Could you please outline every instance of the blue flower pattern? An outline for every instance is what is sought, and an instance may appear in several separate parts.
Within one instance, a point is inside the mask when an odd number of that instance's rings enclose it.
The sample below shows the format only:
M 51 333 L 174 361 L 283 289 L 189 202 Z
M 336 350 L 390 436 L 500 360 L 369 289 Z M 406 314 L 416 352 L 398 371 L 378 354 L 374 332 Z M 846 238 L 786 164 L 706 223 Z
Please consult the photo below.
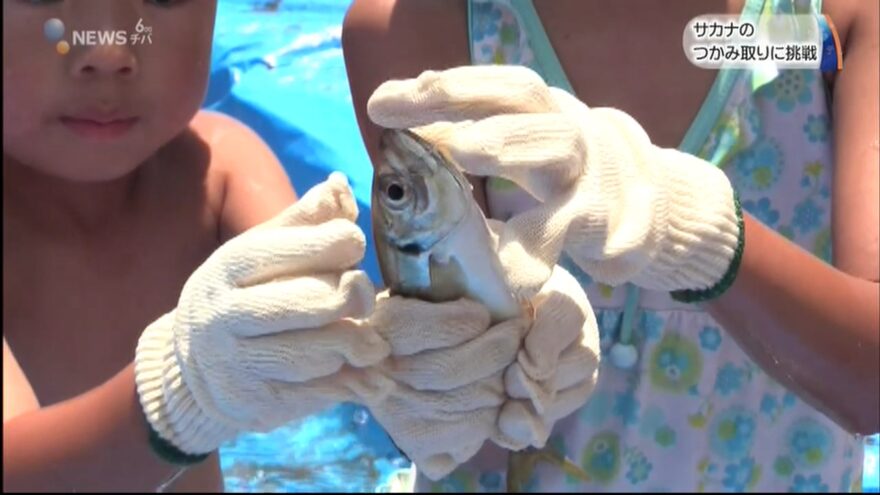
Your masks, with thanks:
M 804 419 L 794 424 L 788 434 L 789 456 L 798 465 L 805 468 L 814 468 L 822 465 L 829 458 L 833 448 L 833 439 L 828 428 L 812 419 Z
M 829 491 L 828 485 L 822 482 L 821 476 L 817 474 L 812 475 L 808 477 L 800 474 L 794 475 L 794 482 L 790 489 L 791 492 L 798 493 L 821 493 Z
M 737 391 L 742 385 L 745 373 L 744 370 L 735 366 L 731 363 L 727 363 L 719 370 L 717 376 L 715 384 L 715 390 L 725 396 Z
M 473 2 L 474 16 L 476 20 L 474 24 L 473 35 L 474 41 L 481 41 L 487 38 L 497 35 L 499 31 L 499 25 L 502 17 L 502 13 L 499 7 L 492 2 L 480 1 Z
M 795 208 L 795 215 L 793 221 L 793 226 L 802 233 L 806 233 L 814 230 L 820 227 L 822 218 L 824 213 L 822 209 L 814 202 L 811 197 L 798 204 Z
M 705 326 L 701 331 L 699 335 L 700 344 L 703 349 L 707 351 L 716 351 L 721 343 L 721 337 L 719 329 L 716 327 Z
M 827 141 L 830 125 L 828 116 L 824 115 L 809 115 L 807 118 L 807 122 L 804 124 L 803 129 L 809 141 L 813 143 Z
M 736 180 L 741 183 L 743 187 L 757 191 L 766 191 L 775 185 L 781 175 L 784 158 L 779 146 L 772 138 L 761 137 L 751 146 L 743 150 L 732 159 L 733 173 Z
M 754 216 L 765 225 L 772 228 L 777 224 L 780 215 L 779 211 L 772 208 L 770 198 L 762 197 L 758 201 L 748 200 L 742 202 L 742 208 Z
M 754 440 L 756 421 L 751 413 L 740 407 L 734 407 L 719 415 L 716 419 L 711 430 L 711 436 L 710 443 L 713 450 L 723 458 L 728 459 L 738 458 L 748 453 Z
M 643 323 L 642 328 L 644 329 L 645 339 L 652 342 L 659 340 L 662 332 L 664 321 L 659 315 L 653 313 L 645 312 L 643 315 Z
M 754 460 L 750 457 L 741 459 L 738 463 L 726 464 L 724 471 L 725 475 L 721 484 L 730 491 L 735 492 L 744 492 L 751 479 L 754 467 Z
M 777 415 L 781 407 L 779 402 L 776 397 L 768 393 L 765 393 L 761 401 L 760 408 L 761 412 L 769 418 L 767 419 L 774 419 Z
M 626 426 L 635 425 L 638 421 L 639 403 L 635 398 L 631 392 L 625 392 L 617 395 L 614 408 L 614 413 Z
M 799 104 L 806 104 L 812 102 L 813 98 L 813 93 L 811 90 L 811 85 L 816 77 L 813 72 L 804 70 L 782 70 L 779 75 L 772 83 L 767 85 L 763 91 L 763 95 L 769 99 L 775 99 L 777 108 L 783 112 L 790 112 L 796 108 Z
M 639 455 L 630 465 L 626 474 L 626 478 L 634 485 L 637 485 L 647 479 L 651 472 L 653 466 L 645 457 L 644 455 Z

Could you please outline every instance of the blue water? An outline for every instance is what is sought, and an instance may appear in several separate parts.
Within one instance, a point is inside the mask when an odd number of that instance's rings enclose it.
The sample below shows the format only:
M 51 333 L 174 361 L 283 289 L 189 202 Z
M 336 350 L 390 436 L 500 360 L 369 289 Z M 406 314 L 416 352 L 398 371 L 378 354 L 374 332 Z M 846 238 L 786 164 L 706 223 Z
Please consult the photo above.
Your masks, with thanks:
M 359 225 L 369 233 L 369 201 L 371 169 L 355 120 L 342 55 L 340 37 L 342 18 L 351 0 L 307 0 L 301 1 L 219 0 L 211 78 L 205 107 L 232 115 L 252 127 L 280 158 L 300 195 L 335 170 L 343 170 L 349 178 L 360 208 Z M 267 434 L 246 434 L 221 448 L 221 461 L 228 492 L 304 492 L 327 491 L 358 492 L 386 491 L 390 474 L 408 465 L 379 426 L 363 408 L 352 404 L 346 404 Z M 880 455 L 878 435 L 867 440 L 864 468 L 864 492 L 878 492 L 878 459 Z M 380 281 L 372 244 L 368 245 L 363 267 L 375 282 Z

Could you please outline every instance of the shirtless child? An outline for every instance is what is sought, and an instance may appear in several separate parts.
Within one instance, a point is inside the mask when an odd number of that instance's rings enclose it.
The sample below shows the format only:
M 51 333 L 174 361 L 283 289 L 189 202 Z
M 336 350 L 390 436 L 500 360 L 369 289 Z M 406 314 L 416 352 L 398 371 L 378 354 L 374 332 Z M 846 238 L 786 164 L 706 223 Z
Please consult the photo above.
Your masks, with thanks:
M 148 430 L 135 386 L 135 351 L 144 329 L 177 306 L 183 284 L 206 280 L 191 275 L 224 242 L 278 214 L 297 199 L 293 187 L 273 153 L 253 132 L 231 118 L 199 110 L 208 79 L 216 2 L 207 0 L 170 2 L 119 0 L 84 2 L 3 2 L 4 25 L 3 124 L 3 261 L 4 273 L 3 350 L 4 490 L 153 490 L 180 470 L 156 455 L 146 441 Z M 310 236 L 323 250 L 339 245 L 349 252 L 349 267 L 322 268 L 341 273 L 325 304 L 334 317 L 360 315 L 371 309 L 374 295 L 365 274 L 350 269 L 363 255 L 363 235 L 352 222 L 357 213 L 345 182 L 330 181 L 317 188 L 310 205 L 299 203 L 281 214 L 281 222 L 310 223 L 327 228 Z M 72 46 L 66 54 L 44 35 L 44 24 L 51 18 L 62 19 L 68 41 L 72 30 L 134 29 L 139 19 L 152 29 L 151 44 Z M 223 491 L 223 483 L 216 453 L 178 477 L 171 490 Z M 277 425 L 295 418 L 304 411 L 272 404 Z M 387 346 L 378 338 L 361 350 L 364 355 L 384 356 Z M 231 368 L 215 380 L 223 387 L 242 374 Z M 254 246 L 240 246 L 237 261 L 245 263 Z M 194 336 L 192 354 L 206 362 L 208 344 L 196 355 Z M 301 259 L 299 267 L 307 273 L 316 261 Z M 238 416 L 242 425 L 267 426 Z M 257 327 L 256 335 L 281 331 Z M 232 432 L 211 441 L 231 440 Z M 260 403 L 253 393 L 246 401 Z M 263 383 L 256 379 L 241 386 Z

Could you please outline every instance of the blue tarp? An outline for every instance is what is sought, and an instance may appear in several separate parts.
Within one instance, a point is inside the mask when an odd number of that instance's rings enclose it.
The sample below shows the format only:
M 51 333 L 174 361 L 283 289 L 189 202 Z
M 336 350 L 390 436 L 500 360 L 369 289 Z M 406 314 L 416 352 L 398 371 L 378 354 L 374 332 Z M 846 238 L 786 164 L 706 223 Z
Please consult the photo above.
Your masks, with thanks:
M 272 2 L 248 0 L 223 0 L 219 2 L 210 82 L 204 107 L 234 116 L 255 130 L 278 155 L 300 196 L 335 170 L 344 172 L 349 178 L 360 208 L 359 225 L 369 234 L 369 203 L 372 169 L 355 120 L 341 49 L 341 23 L 349 0 L 311 0 L 303 2 Z M 363 266 L 374 282 L 379 282 L 378 266 L 371 241 Z M 259 5 L 279 3 L 277 10 L 259 9 Z

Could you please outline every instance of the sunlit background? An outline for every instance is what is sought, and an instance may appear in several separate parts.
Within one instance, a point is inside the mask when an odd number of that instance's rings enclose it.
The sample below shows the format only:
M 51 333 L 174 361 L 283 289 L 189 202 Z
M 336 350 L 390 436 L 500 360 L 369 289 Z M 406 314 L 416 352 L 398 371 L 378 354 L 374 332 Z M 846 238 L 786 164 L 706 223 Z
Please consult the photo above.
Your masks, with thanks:
M 341 22 L 351 0 L 219 0 L 211 82 L 204 106 L 236 117 L 258 132 L 281 160 L 300 195 L 336 169 L 347 173 L 361 208 L 360 225 L 367 233 L 371 168 L 356 125 L 341 50 Z M 388 491 L 392 472 L 409 466 L 379 426 L 362 407 L 347 404 L 268 434 L 247 434 L 220 450 L 227 491 L 246 492 L 304 492 L 327 491 L 358 492 Z M 867 441 L 863 491 L 878 492 L 878 436 Z M 380 282 L 372 244 L 368 246 L 364 268 L 375 282 Z

